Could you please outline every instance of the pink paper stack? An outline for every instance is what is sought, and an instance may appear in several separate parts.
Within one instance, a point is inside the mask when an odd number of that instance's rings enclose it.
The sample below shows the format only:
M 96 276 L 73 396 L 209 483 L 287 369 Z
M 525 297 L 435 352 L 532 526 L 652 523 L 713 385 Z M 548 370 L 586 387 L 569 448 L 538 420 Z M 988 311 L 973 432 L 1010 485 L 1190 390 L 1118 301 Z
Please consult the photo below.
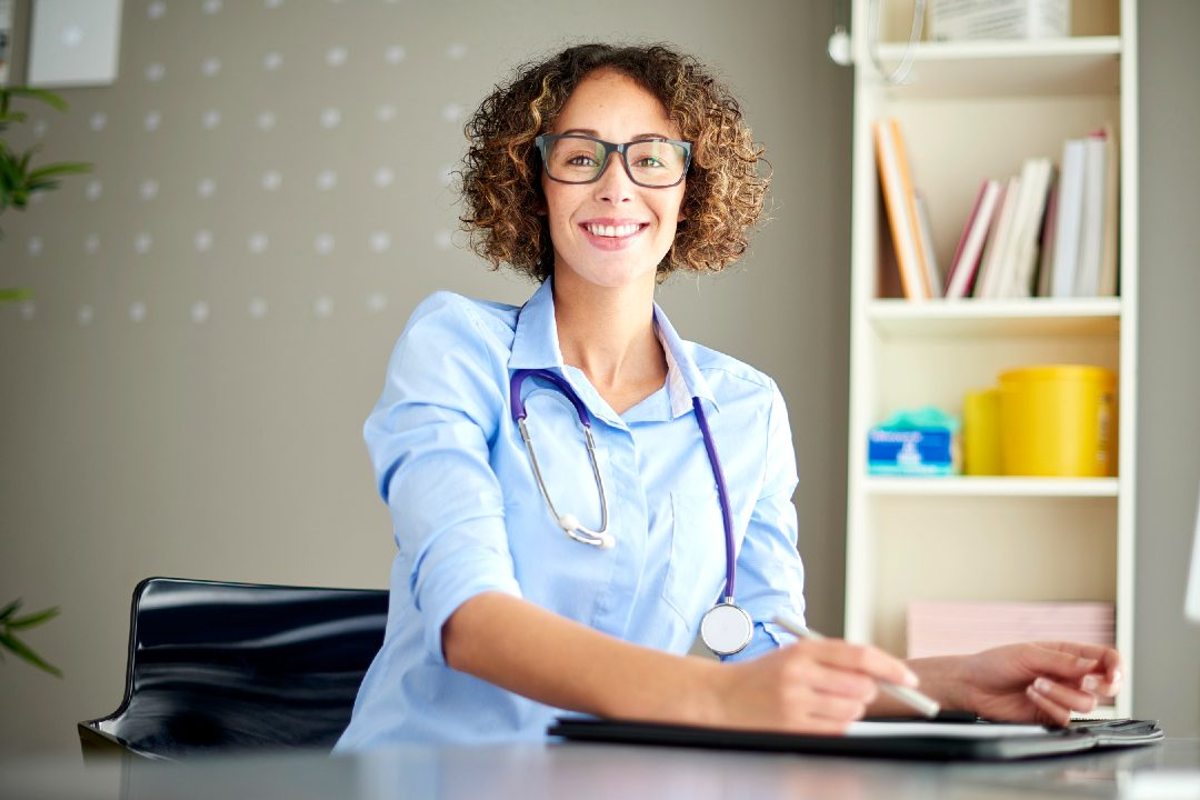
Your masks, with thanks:
M 1065 640 L 1112 646 L 1115 640 L 1113 604 L 1101 602 L 993 602 L 911 601 L 908 606 L 907 655 L 911 658 L 970 653 L 996 646 L 1028 641 Z

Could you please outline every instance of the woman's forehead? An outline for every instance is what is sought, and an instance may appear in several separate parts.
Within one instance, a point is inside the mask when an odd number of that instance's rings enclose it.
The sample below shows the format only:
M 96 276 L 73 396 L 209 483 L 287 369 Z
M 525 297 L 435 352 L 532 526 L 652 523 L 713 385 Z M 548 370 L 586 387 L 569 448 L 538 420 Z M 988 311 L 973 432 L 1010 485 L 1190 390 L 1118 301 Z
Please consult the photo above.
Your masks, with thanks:
M 557 133 L 567 130 L 589 131 L 602 138 L 618 136 L 625 140 L 648 134 L 678 138 L 679 132 L 670 120 L 666 108 L 651 92 L 629 76 L 613 70 L 598 70 L 585 77 L 574 89 L 556 118 L 554 128 Z

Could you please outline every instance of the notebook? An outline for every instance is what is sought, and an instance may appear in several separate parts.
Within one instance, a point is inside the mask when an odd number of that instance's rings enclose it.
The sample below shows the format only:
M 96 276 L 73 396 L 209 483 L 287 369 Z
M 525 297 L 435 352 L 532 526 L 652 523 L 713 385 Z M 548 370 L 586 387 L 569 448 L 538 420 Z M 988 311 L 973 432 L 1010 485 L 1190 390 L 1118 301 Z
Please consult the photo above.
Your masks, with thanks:
M 1049 729 L 1039 726 L 981 722 L 958 722 L 866 721 L 854 724 L 846 736 L 820 736 L 722 729 L 582 717 L 560 717 L 548 729 L 548 735 L 579 741 L 803 753 L 808 754 L 941 761 L 1005 761 L 1067 754 L 1093 750 L 1152 744 L 1161 741 L 1165 735 L 1154 720 L 1091 720 L 1074 722 L 1066 729 Z

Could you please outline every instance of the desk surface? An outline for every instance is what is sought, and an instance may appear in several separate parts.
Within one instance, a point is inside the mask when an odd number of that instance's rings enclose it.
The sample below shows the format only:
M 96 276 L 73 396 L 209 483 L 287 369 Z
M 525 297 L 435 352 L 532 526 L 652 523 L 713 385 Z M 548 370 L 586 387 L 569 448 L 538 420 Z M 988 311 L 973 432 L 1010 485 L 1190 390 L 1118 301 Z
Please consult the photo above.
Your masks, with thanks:
M 1180 739 L 1145 748 L 1005 764 L 940 764 L 592 744 L 513 745 L 474 747 L 406 747 L 353 757 L 331 758 L 319 753 L 293 753 L 248 757 L 215 757 L 177 764 L 141 762 L 85 768 L 79 760 L 0 762 L 0 797 L 36 800 L 67 797 L 100 800 L 182 800 L 186 798 L 343 799 L 428 798 L 447 800 L 566 798 L 570 800 L 635 797 L 690 800 L 800 798 L 864 800 L 868 798 L 957 800 L 961 798 L 1147 798 L 1200 797 L 1200 740 Z M 1175 772 L 1199 793 L 1171 793 L 1145 782 L 1168 777 Z

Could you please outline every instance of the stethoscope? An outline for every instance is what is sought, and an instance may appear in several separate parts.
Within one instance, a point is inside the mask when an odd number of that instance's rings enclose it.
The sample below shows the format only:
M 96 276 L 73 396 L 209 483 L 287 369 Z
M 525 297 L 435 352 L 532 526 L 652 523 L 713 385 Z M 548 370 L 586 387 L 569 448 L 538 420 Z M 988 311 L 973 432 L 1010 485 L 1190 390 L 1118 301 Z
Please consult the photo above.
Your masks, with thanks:
M 602 549 L 611 549 L 616 541 L 607 531 L 608 511 L 603 481 L 596 457 L 590 417 L 582 401 L 567 381 L 556 373 L 543 369 L 517 369 L 510 378 L 510 406 L 513 418 L 519 428 L 536 482 L 554 520 L 567 536 L 577 542 Z M 541 379 L 550 383 L 570 401 L 575 410 L 584 433 L 588 455 L 600 500 L 601 518 L 599 529 L 586 528 L 573 514 L 559 512 L 546 487 L 526 423 L 527 411 L 521 396 L 521 388 L 525 380 L 531 377 Z M 706 612 L 701 621 L 700 632 L 703 643 L 716 655 L 731 655 L 744 649 L 752 637 L 753 623 L 748 613 L 736 604 L 734 598 L 735 570 L 734 540 L 732 518 L 725 480 L 700 398 L 692 397 L 693 407 L 717 486 L 725 537 L 726 577 L 722 599 Z

